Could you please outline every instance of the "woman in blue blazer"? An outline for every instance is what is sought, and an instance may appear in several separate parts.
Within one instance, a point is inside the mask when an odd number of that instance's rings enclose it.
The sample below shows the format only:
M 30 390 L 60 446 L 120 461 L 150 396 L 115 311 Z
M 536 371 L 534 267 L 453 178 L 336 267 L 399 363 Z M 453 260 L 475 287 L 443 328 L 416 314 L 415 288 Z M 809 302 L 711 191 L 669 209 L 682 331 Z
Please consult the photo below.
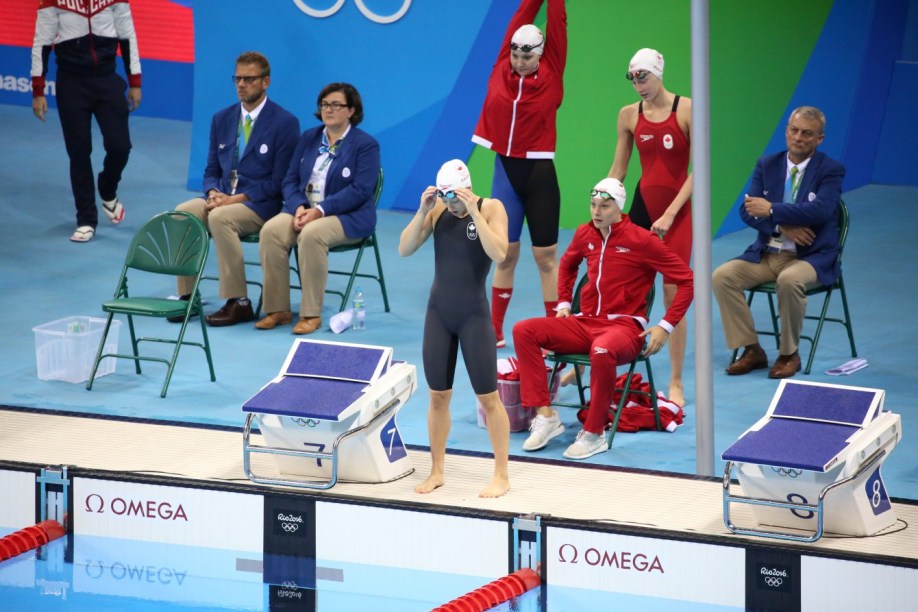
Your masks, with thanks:
M 348 83 L 333 83 L 324 87 L 318 96 L 316 116 L 323 124 L 303 131 L 283 183 L 284 206 L 281 212 L 264 225 L 260 234 L 260 256 L 264 274 L 264 309 L 267 315 L 255 325 L 260 329 L 269 329 L 292 322 L 289 275 L 289 251 L 296 243 L 302 296 L 298 321 L 292 332 L 296 334 L 309 334 L 322 326 L 321 314 L 328 271 L 328 249 L 335 246 L 356 243 L 374 232 L 376 224 L 376 209 L 373 195 L 380 171 L 379 143 L 371 136 L 357 127 L 363 118 L 362 100 L 358 91 Z

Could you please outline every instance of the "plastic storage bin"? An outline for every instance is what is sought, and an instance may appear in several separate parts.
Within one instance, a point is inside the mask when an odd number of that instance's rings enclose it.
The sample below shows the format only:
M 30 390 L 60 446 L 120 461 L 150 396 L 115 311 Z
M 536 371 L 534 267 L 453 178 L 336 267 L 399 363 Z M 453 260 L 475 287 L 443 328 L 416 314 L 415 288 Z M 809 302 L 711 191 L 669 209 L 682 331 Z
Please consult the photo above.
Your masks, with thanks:
M 498 394 L 507 412 L 510 424 L 510 432 L 516 432 L 528 430 L 535 413 L 535 408 L 522 407 L 520 397 L 520 382 L 516 380 L 506 380 L 498 379 Z M 477 412 L 477 422 L 479 427 L 486 428 L 486 415 L 480 402 L 476 398 Z M 560 373 L 556 378 L 550 392 L 551 401 L 555 401 L 558 391 L 561 377 Z
M 89 379 L 94 361 L 107 319 L 84 316 L 72 316 L 34 327 L 38 379 L 44 380 L 58 380 L 73 383 L 82 383 Z M 106 341 L 104 352 L 117 353 L 121 321 L 114 319 Z M 116 371 L 117 358 L 106 358 L 101 361 L 96 376 L 103 376 Z

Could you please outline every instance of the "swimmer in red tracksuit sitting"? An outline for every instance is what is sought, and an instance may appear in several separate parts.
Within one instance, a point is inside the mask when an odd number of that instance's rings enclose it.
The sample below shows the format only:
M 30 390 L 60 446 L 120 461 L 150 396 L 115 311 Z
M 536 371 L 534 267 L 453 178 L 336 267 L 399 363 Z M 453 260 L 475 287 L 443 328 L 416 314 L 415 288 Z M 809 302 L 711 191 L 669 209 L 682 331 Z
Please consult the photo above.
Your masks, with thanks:
M 617 366 L 629 363 L 643 350 L 644 355 L 654 355 L 665 345 L 672 331 L 684 316 L 693 299 L 693 274 L 689 266 L 654 234 L 634 224 L 622 211 L 626 201 L 625 187 L 617 179 L 605 178 L 591 192 L 591 221 L 579 227 L 560 262 L 558 286 L 559 303 L 556 318 L 535 318 L 518 322 L 512 330 L 520 368 L 522 406 L 537 408 L 529 438 L 523 443 L 523 450 L 532 451 L 543 448 L 548 441 L 564 432 L 564 427 L 555 411 L 551 408 L 542 349 L 563 353 L 589 353 L 591 360 L 591 397 L 588 415 L 583 427 L 563 456 L 570 459 L 584 459 L 609 449 L 603 432 L 613 397 Z M 661 320 L 651 327 L 646 319 L 646 297 L 659 272 L 678 286 L 674 299 Z M 581 291 L 581 313 L 570 312 L 574 286 L 580 263 L 586 260 L 588 281 Z

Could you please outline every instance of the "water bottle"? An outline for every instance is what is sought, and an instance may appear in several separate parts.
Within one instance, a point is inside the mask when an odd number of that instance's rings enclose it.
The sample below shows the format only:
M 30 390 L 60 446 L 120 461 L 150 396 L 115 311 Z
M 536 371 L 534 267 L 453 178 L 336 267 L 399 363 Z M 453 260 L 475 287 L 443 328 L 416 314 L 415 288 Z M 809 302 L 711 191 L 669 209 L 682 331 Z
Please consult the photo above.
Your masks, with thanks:
M 353 308 L 353 315 L 354 313 L 352 328 L 355 330 L 363 330 L 366 326 L 366 313 L 363 293 L 360 287 L 357 287 L 354 295 Z

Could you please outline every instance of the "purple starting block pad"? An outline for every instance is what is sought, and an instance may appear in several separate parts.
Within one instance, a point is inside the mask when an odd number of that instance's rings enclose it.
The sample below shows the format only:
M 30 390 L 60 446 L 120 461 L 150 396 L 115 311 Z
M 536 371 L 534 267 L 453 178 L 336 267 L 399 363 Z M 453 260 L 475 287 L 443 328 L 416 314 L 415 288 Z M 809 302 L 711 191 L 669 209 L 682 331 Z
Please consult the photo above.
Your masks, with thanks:
M 391 363 L 392 349 L 388 347 L 373 346 L 312 340 L 299 340 L 294 343 L 281 369 L 281 375 L 356 381 L 356 382 L 373 383 L 386 372 Z
M 847 447 L 851 437 L 869 425 L 879 414 L 882 404 L 882 392 L 878 390 L 836 387 L 789 381 L 783 381 L 765 417 L 722 454 L 724 460 L 824 472 L 836 462 L 839 455 Z
M 281 380 L 270 383 L 243 405 L 243 411 L 294 417 L 299 418 L 338 421 L 344 411 L 361 397 L 367 387 L 367 383 L 348 381 L 308 378 L 297 376 L 284 376 Z
M 340 421 L 349 408 L 362 396 L 369 386 L 378 381 L 390 368 L 392 352 L 391 347 L 383 347 L 298 339 L 291 348 L 278 376 L 267 384 L 254 396 L 243 405 L 243 411 L 250 412 L 331 421 Z

